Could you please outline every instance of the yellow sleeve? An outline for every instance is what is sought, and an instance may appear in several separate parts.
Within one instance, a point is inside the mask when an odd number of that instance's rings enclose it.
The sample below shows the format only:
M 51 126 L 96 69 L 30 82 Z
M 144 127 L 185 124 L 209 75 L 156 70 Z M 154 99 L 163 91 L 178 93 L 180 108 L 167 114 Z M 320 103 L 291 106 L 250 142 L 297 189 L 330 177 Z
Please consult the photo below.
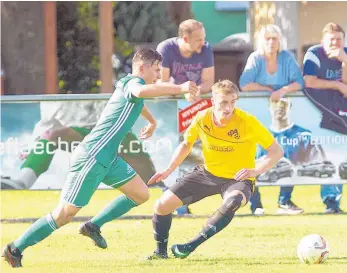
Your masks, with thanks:
M 184 134 L 184 139 L 189 143 L 190 143 L 194 144 L 197 140 L 199 136 L 198 133 L 198 120 L 197 116 L 199 115 L 196 115 L 193 119 L 190 125 L 187 129 Z
M 252 118 L 252 123 L 251 125 L 253 129 L 253 135 L 254 133 L 256 143 L 259 144 L 262 148 L 266 150 L 267 149 L 274 143 L 275 139 L 273 135 L 271 133 L 257 118 L 253 117 Z

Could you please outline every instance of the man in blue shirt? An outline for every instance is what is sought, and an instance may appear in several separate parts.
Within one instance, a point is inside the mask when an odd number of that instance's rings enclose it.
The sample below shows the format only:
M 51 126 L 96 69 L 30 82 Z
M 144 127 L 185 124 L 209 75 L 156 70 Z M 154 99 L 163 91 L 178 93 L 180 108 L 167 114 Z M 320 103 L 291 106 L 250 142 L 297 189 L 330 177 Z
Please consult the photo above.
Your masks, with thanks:
M 319 108 L 322 113 L 321 127 L 335 131 L 343 134 L 347 134 L 347 48 L 343 46 L 343 41 L 345 37 L 345 33 L 340 25 L 333 23 L 328 23 L 323 30 L 323 35 L 322 44 L 309 48 L 304 58 L 303 71 L 306 88 L 304 90 L 305 95 Z M 339 205 L 339 201 L 342 195 L 342 190 L 343 184 L 339 185 L 322 185 L 321 190 L 322 201 L 326 204 L 326 212 L 331 213 L 337 213 L 341 212 Z
M 304 91 L 307 97 L 322 111 L 323 117 L 321 123 L 321 127 L 345 134 L 347 134 L 347 47 L 343 47 L 343 42 L 345 34 L 342 28 L 338 25 L 333 23 L 328 23 L 323 30 L 323 37 L 322 44 L 310 47 L 304 57 L 303 70 L 304 78 L 306 87 Z

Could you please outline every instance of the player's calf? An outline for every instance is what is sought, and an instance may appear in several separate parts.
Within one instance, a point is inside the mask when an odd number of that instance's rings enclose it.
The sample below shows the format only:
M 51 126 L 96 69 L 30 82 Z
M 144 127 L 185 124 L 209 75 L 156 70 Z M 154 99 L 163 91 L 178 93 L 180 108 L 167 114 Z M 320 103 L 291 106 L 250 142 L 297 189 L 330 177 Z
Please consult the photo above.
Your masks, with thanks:
M 210 217 L 205 225 L 198 235 L 186 244 L 182 245 L 176 245 L 171 249 L 175 256 L 179 258 L 184 258 L 188 256 L 192 252 L 200 245 L 213 236 L 222 230 L 230 223 L 234 216 L 236 211 L 242 206 L 247 203 L 247 197 L 245 202 L 244 193 L 238 191 L 234 191 L 223 197 L 224 198 L 222 206 Z

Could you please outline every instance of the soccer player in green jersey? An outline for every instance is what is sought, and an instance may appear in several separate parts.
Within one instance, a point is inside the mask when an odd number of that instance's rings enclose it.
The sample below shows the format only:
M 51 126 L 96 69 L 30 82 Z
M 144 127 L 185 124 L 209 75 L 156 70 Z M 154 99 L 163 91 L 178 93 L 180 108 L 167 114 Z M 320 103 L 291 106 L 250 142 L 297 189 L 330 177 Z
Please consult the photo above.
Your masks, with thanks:
M 22 253 L 27 247 L 34 245 L 49 236 L 57 229 L 70 222 L 82 207 L 86 205 L 101 182 L 119 190 L 125 194 L 113 200 L 101 212 L 88 222 L 83 224 L 80 229 L 80 233 L 90 237 L 99 247 L 106 248 L 106 242 L 100 234 L 100 228 L 103 224 L 119 217 L 134 207 L 147 201 L 149 197 L 148 189 L 145 183 L 129 164 L 119 157 L 117 153 L 121 142 L 125 136 L 130 130 L 140 115 L 150 122 L 141 133 L 140 138 L 146 138 L 151 136 L 155 128 L 153 117 L 144 103 L 144 98 L 191 93 L 194 96 L 198 91 L 197 85 L 190 81 L 180 85 L 176 85 L 169 83 L 155 83 L 160 77 L 160 73 L 162 57 L 157 51 L 150 49 L 140 49 L 133 58 L 133 72 L 119 81 L 115 90 L 102 113 L 97 124 L 74 151 L 71 157 L 69 173 L 61 193 L 61 199 L 57 207 L 50 213 L 39 219 L 26 230 L 23 235 L 5 247 L 2 255 L 12 267 L 21 267 Z

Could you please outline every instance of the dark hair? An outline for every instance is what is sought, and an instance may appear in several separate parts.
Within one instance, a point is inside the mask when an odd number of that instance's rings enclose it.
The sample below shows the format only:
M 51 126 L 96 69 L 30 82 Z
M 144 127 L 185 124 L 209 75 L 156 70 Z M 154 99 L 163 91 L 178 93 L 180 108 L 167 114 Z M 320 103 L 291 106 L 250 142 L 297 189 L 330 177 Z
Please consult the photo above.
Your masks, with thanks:
M 151 49 L 139 49 L 135 54 L 132 61 L 133 61 L 133 63 L 140 61 L 141 61 L 152 64 L 157 61 L 160 62 L 162 62 L 162 57 L 160 53 L 155 50 Z
M 338 24 L 330 22 L 326 25 L 325 26 L 322 32 L 323 34 L 323 36 L 327 33 L 339 32 L 343 33 L 344 38 L 345 37 L 345 33 L 342 27 Z

